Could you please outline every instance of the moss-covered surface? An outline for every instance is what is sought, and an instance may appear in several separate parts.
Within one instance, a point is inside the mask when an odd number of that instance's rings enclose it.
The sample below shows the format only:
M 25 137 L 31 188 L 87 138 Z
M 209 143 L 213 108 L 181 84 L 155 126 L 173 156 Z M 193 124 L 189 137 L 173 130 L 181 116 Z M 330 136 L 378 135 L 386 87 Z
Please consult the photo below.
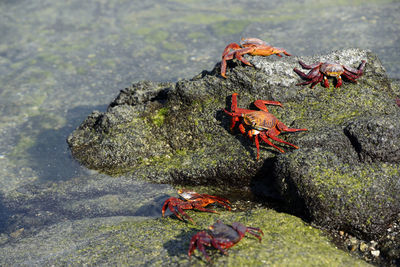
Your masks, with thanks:
M 282 180 L 276 180 L 282 195 L 286 196 L 287 202 L 293 211 L 301 213 L 306 206 L 310 212 L 309 216 L 319 225 L 329 225 L 333 228 L 357 234 L 365 238 L 380 237 L 387 226 L 386 222 L 395 221 L 397 208 L 399 202 L 398 193 L 399 188 L 398 181 L 400 170 L 399 164 L 381 163 L 372 163 L 368 165 L 363 165 L 342 161 L 338 155 L 328 151 L 321 151 L 317 149 L 309 149 L 307 154 L 300 155 L 295 153 L 281 157 L 275 171 Z
M 356 68 L 363 59 L 367 61 L 364 74 L 355 84 L 345 80 L 341 88 L 333 88 L 333 78 L 329 89 L 319 85 L 312 89 L 306 86 L 296 86 L 300 79 L 293 69 L 298 66 L 298 58 L 249 57 L 255 68 L 229 62 L 226 80 L 219 76 L 219 65 L 211 72 L 204 72 L 191 80 L 174 83 L 141 82 L 123 90 L 104 113 L 93 113 L 68 139 L 73 155 L 80 161 L 89 167 L 113 174 L 128 173 L 134 177 L 161 183 L 188 185 L 212 185 L 229 191 L 235 187 L 267 197 L 274 186 L 287 203 L 290 211 L 310 218 L 320 225 L 333 229 L 343 229 L 366 238 L 375 238 L 381 235 L 385 228 L 399 211 L 399 189 L 396 183 L 398 176 L 398 163 L 400 138 L 398 117 L 399 111 L 393 100 L 396 96 L 378 58 L 372 52 L 356 49 L 348 49 L 325 55 L 301 58 L 308 64 L 320 61 L 334 61 Z M 270 111 L 291 128 L 308 128 L 307 132 L 284 134 L 281 138 L 297 145 L 301 148 L 296 151 L 278 143 L 287 153 L 282 154 L 262 143 L 260 154 L 262 160 L 255 161 L 256 151 L 254 145 L 246 136 L 229 132 L 229 117 L 221 110 L 230 106 L 232 92 L 239 92 L 238 107 L 255 108 L 250 103 L 257 99 L 280 100 L 285 108 L 271 107 Z M 351 212 L 355 206 L 359 208 L 356 212 Z
M 116 185 L 112 195 L 107 195 L 108 188 L 95 184 L 80 191 L 81 187 L 91 176 L 70 155 L 65 144 L 65 137 L 93 110 L 102 110 L 120 88 L 139 80 L 175 81 L 183 77 L 191 77 L 203 69 L 210 69 L 220 58 L 221 53 L 226 44 L 246 36 L 259 37 L 274 45 L 285 48 L 294 55 L 310 55 L 344 47 L 355 47 L 369 48 L 380 56 L 391 77 L 399 77 L 398 14 L 399 3 L 391 1 L 332 1 L 306 0 L 300 4 L 295 1 L 236 1 L 226 8 L 226 3 L 211 1 L 100 1 L 92 2 L 43 0 L 29 3 L 25 1 L 1 1 L 0 6 L 1 20 L 0 61 L 0 229 L 18 227 L 39 229 L 50 223 L 94 216 L 108 216 L 132 211 L 132 207 L 143 205 L 154 185 L 148 185 L 141 191 L 134 205 L 129 201 L 134 198 L 127 193 L 125 199 L 117 192 L 125 192 L 126 183 Z M 264 162 L 254 163 L 255 148 L 247 139 L 227 133 L 225 137 L 232 138 L 232 151 L 222 147 L 217 150 L 209 150 L 193 141 L 193 148 L 167 149 L 165 153 L 142 158 L 134 169 L 129 161 L 118 173 L 132 172 L 130 179 L 137 174 L 139 178 L 184 183 L 220 184 L 219 190 L 229 185 L 241 185 L 250 181 L 252 176 L 265 172 L 270 173 L 269 168 L 259 168 Z M 150 131 L 158 124 L 162 126 L 162 106 L 155 106 L 142 119 Z M 111 163 L 119 164 L 133 147 L 128 147 L 114 158 L 111 149 L 104 151 Z M 304 134 L 282 136 L 286 140 L 306 146 L 300 139 Z M 203 122 L 190 114 L 184 114 L 186 119 L 193 122 L 194 126 L 203 127 Z M 68 191 L 63 190 L 62 182 L 69 180 L 77 184 Z M 294 115 L 299 107 L 289 111 L 289 102 L 284 110 L 270 108 L 273 112 L 287 112 Z M 249 93 L 246 99 L 240 97 L 240 104 L 246 106 L 255 99 Z M 273 154 L 264 145 L 262 152 L 263 159 Z M 214 134 L 205 132 L 201 137 L 213 142 Z M 142 127 L 141 120 L 132 120 L 130 127 Z M 113 146 L 110 133 L 103 142 L 107 146 Z M 116 182 L 114 178 L 102 175 L 99 180 Z M 50 190 L 41 188 L 41 184 L 51 181 Z M 245 201 L 250 198 L 251 193 L 240 195 Z M 31 251 L 44 249 L 43 246 L 32 246 Z M 243 155 L 244 159 L 235 159 L 232 154 Z M 192 167 L 196 161 L 202 162 L 197 169 Z M 303 115 L 307 121 L 307 109 L 302 109 Z M 2 233 L 0 239 L 2 245 L 6 234 Z M 286 114 L 282 113 L 281 119 L 286 123 Z M 121 135 L 123 128 L 115 130 Z M 10 226 L 7 220 L 13 215 Z M 220 107 L 227 107 L 223 100 Z M 75 180 L 79 172 L 83 176 Z M 195 111 L 208 112 L 201 108 Z M 50 252 L 47 257 L 55 256 Z
M 247 226 L 260 227 L 264 233 L 263 239 L 260 244 L 256 238 L 248 234 L 236 245 L 229 249 L 229 255 L 222 255 L 214 249 L 207 248 L 207 252 L 211 257 L 214 264 L 228 266 L 315 266 L 366 266 L 369 265 L 336 248 L 322 232 L 306 224 L 299 218 L 271 210 L 257 209 L 246 212 L 232 212 L 220 211 L 219 215 L 206 213 L 187 211 L 198 224 L 194 225 L 177 220 L 174 216 L 158 219 L 144 219 L 132 217 L 120 217 L 106 219 L 102 221 L 94 220 L 90 223 L 82 221 L 77 221 L 73 223 L 64 223 L 47 228 L 37 234 L 35 246 L 40 246 L 43 250 L 32 253 L 28 263 L 35 264 L 78 265 L 82 264 L 95 265 L 101 264 L 147 266 L 149 265 L 166 266 L 176 265 L 185 266 L 193 265 L 198 266 L 208 265 L 199 251 L 195 252 L 191 260 L 186 256 L 191 236 L 213 224 L 217 218 L 228 224 L 237 221 Z M 0 259 L 5 263 L 22 264 L 19 259 L 23 259 L 30 246 L 30 238 L 15 241 L 12 245 L 2 247 Z M 50 251 L 57 256 L 50 258 L 46 257 Z M 60 236 L 64 236 L 62 243 L 57 243 Z

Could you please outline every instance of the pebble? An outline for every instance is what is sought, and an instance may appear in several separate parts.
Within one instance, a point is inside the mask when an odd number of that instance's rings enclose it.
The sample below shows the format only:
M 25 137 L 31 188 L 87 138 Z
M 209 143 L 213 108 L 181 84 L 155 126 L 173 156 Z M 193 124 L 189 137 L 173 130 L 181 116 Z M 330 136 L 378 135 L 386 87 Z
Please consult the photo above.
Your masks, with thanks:
M 371 250 L 371 255 L 373 255 L 375 257 L 379 257 L 380 253 L 380 251 L 378 250 L 373 250 L 372 252 Z
M 365 252 L 368 250 L 368 246 L 365 242 L 361 242 L 359 246 L 360 251 Z

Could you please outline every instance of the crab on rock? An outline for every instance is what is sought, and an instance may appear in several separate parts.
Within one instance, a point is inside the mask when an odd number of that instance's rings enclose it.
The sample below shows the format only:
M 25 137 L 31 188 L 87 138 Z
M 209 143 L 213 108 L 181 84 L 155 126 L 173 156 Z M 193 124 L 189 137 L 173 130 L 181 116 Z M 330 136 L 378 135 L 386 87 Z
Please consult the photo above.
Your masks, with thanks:
M 358 68 L 356 69 L 342 65 L 332 62 L 321 62 L 309 65 L 307 65 L 303 62 L 299 60 L 299 64 L 305 69 L 312 69 L 306 74 L 302 72 L 295 67 L 294 70 L 301 78 L 307 80 L 307 81 L 297 84 L 298 85 L 302 85 L 311 84 L 311 88 L 324 80 L 324 86 L 329 88 L 329 84 L 327 76 L 336 77 L 337 80 L 335 88 L 342 86 L 342 80 L 341 75 L 347 80 L 352 82 L 356 82 L 356 79 L 362 76 L 366 61 L 362 59 L 362 61 Z
M 167 208 L 181 220 L 183 220 L 182 215 L 188 220 L 195 224 L 192 218 L 183 211 L 185 210 L 194 209 L 206 212 L 217 213 L 216 211 L 207 209 L 205 207 L 210 204 L 214 203 L 218 203 L 224 206 L 227 210 L 231 210 L 230 204 L 229 200 L 221 197 L 205 194 L 201 194 L 191 191 L 181 189 L 177 191 L 179 195 L 182 199 L 174 197 L 171 197 L 166 200 L 162 208 L 162 217 L 164 217 L 165 212 Z
M 226 79 L 226 74 L 227 60 L 233 59 L 234 57 L 242 62 L 247 65 L 251 66 L 253 65 L 242 56 L 245 54 L 264 56 L 268 56 L 274 54 L 280 57 L 283 56 L 279 54 L 282 53 L 288 56 L 292 56 L 281 48 L 275 47 L 268 45 L 265 41 L 255 38 L 242 38 L 240 45 L 236 43 L 231 43 L 227 45 L 223 52 L 222 56 L 221 67 L 221 75 Z
M 273 144 L 268 138 L 269 138 L 278 142 L 286 144 L 298 149 L 298 147 L 277 137 L 282 132 L 292 132 L 307 131 L 307 129 L 301 129 L 289 128 L 268 111 L 266 104 L 272 105 L 283 106 L 280 102 L 276 101 L 260 100 L 255 100 L 254 105 L 260 109 L 259 111 L 255 110 L 242 109 L 237 107 L 237 93 L 232 94 L 231 112 L 224 110 L 228 115 L 232 116 L 231 121 L 230 130 L 232 131 L 235 126 L 236 122 L 239 122 L 239 129 L 242 134 L 246 134 L 246 125 L 250 128 L 247 132 L 247 134 L 250 139 L 254 139 L 257 150 L 257 161 L 259 158 L 259 141 L 258 136 L 266 143 L 280 151 L 282 153 L 286 153 L 282 149 Z
M 210 256 L 206 253 L 205 246 L 212 246 L 217 249 L 223 254 L 227 255 L 226 249 L 230 248 L 241 240 L 245 236 L 246 232 L 250 233 L 261 241 L 261 236 L 263 233 L 261 229 L 253 227 L 247 227 L 242 224 L 238 222 L 234 222 L 231 226 L 225 224 L 218 220 L 217 222 L 210 226 L 208 231 L 202 231 L 194 235 L 191 239 L 189 248 L 188 253 L 189 259 L 196 248 L 203 253 L 208 262 L 210 260 Z

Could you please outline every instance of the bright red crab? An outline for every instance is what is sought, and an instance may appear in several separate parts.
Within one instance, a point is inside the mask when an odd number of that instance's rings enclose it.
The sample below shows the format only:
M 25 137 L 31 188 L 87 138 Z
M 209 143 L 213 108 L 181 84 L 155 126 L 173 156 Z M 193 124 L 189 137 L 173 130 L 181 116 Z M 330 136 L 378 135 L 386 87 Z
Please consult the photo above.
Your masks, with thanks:
M 239 46 L 237 43 L 231 43 L 227 45 L 223 52 L 222 56 L 221 69 L 221 76 L 226 77 L 226 68 L 227 64 L 226 61 L 234 58 L 234 57 L 242 62 L 247 65 L 252 66 L 252 64 L 242 57 L 245 54 L 264 56 L 268 56 L 274 54 L 280 57 L 283 56 L 279 54 L 282 53 L 288 56 L 292 56 L 281 48 L 274 47 L 269 45 L 264 41 L 256 38 L 242 38 Z
M 241 240 L 245 236 L 246 232 L 250 233 L 261 241 L 261 236 L 263 233 L 261 229 L 253 227 L 247 227 L 242 224 L 238 222 L 234 222 L 231 226 L 225 224 L 218 220 L 217 222 L 210 226 L 208 231 L 202 231 L 194 235 L 191 239 L 188 254 L 190 259 L 192 254 L 196 248 L 203 253 L 208 262 L 210 260 L 210 256 L 206 253 L 205 246 L 212 246 L 217 249 L 223 254 L 227 255 L 227 251 L 225 250 L 233 246 Z
M 356 69 L 349 67 L 332 62 L 321 62 L 309 65 L 307 65 L 303 62 L 299 60 L 299 64 L 305 69 L 312 69 L 306 74 L 302 72 L 295 67 L 294 70 L 301 78 L 307 80 L 307 81 L 297 84 L 298 85 L 302 85 L 311 84 L 311 88 L 324 80 L 324 86 L 329 88 L 328 76 L 332 77 L 336 77 L 336 88 L 342 86 L 342 76 L 347 80 L 352 82 L 356 82 L 356 79 L 362 76 L 366 61 L 362 59 L 362 61 L 358 68 Z
M 195 224 L 192 218 L 183 211 L 186 210 L 193 209 L 206 212 L 217 213 L 216 211 L 207 209 L 205 207 L 213 203 L 218 203 L 225 207 L 226 209 L 231 210 L 230 204 L 229 200 L 221 197 L 205 194 L 201 194 L 191 191 L 181 189 L 177 191 L 181 198 L 171 197 L 166 200 L 162 208 L 162 216 L 164 217 L 165 212 L 167 208 L 181 220 L 183 220 L 182 215 L 188 220 Z
M 280 151 L 282 153 L 286 153 L 282 149 L 273 144 L 268 138 L 269 138 L 278 142 L 286 144 L 298 149 L 298 147 L 277 137 L 282 132 L 292 132 L 307 131 L 307 129 L 301 129 L 289 128 L 268 111 L 266 104 L 272 105 L 283 106 L 280 102 L 276 101 L 260 100 L 255 100 L 254 105 L 260 109 L 260 111 L 237 108 L 237 93 L 233 93 L 232 96 L 231 112 L 224 110 L 228 115 L 232 116 L 230 130 L 232 131 L 235 126 L 236 122 L 239 122 L 239 129 L 242 134 L 247 134 L 250 139 L 254 139 L 257 150 L 257 161 L 259 158 L 259 142 L 258 135 L 266 143 Z M 247 132 L 246 127 L 250 128 Z

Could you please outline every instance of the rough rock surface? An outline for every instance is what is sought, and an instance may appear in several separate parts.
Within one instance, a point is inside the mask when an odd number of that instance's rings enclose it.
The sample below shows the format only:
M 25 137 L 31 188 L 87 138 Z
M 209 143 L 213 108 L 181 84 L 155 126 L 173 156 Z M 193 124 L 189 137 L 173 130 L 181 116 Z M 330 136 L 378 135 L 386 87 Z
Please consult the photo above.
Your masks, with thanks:
M 274 187 L 290 212 L 304 216 L 322 227 L 344 230 L 366 239 L 379 238 L 391 222 L 395 220 L 400 212 L 400 118 L 400 110 L 394 101 L 396 95 L 378 58 L 370 51 L 355 49 L 346 49 L 326 55 L 300 58 L 307 64 L 322 61 L 334 61 L 356 68 L 363 59 L 367 61 L 364 74 L 356 83 L 345 82 L 340 88 L 334 88 L 330 78 L 331 86 L 327 88 L 317 85 L 312 89 L 307 86 L 295 86 L 302 79 L 293 71 L 294 67 L 300 68 L 297 57 L 247 57 L 255 67 L 245 66 L 234 61 L 228 64 L 227 80 L 219 76 L 219 65 L 211 72 L 205 71 L 192 79 L 171 83 L 140 82 L 122 91 L 110 105 L 105 113 L 94 112 L 69 136 L 68 141 L 74 156 L 87 167 L 113 174 L 124 173 L 156 182 L 189 185 L 207 185 L 230 187 L 240 187 L 260 195 L 271 196 L 270 188 Z M 281 138 L 299 146 L 298 151 L 278 143 L 287 153 L 282 154 L 265 144 L 261 146 L 260 160 L 256 161 L 256 148 L 246 136 L 229 131 L 229 118 L 221 109 L 229 107 L 232 92 L 238 92 L 238 105 L 243 108 L 254 107 L 250 105 L 255 99 L 275 100 L 283 103 L 284 108 L 270 107 L 270 111 L 289 127 L 310 129 L 306 132 L 285 134 Z
M 369 264 L 336 248 L 320 230 L 309 226 L 297 217 L 262 208 L 247 212 L 229 212 L 221 210 L 220 215 L 198 212 L 188 212 L 198 224 L 194 225 L 188 224 L 171 217 L 166 218 L 150 219 L 133 216 L 118 216 L 91 218 L 87 218 L 71 221 L 63 221 L 49 226 L 40 231 L 22 239 L 17 237 L 13 241 L 3 245 L 0 254 L 0 262 L 5 266 L 80 266 L 84 265 L 97 266 L 209 266 L 200 252 L 196 251 L 190 261 L 187 255 L 190 239 L 195 234 L 213 224 L 217 218 L 228 224 L 237 221 L 249 226 L 259 227 L 265 232 L 261 243 L 255 238 L 248 234 L 236 245 L 229 249 L 228 256 L 222 255 L 216 250 L 210 248 L 206 249 L 215 266 L 310 266 L 316 262 L 324 266 L 370 266 Z

